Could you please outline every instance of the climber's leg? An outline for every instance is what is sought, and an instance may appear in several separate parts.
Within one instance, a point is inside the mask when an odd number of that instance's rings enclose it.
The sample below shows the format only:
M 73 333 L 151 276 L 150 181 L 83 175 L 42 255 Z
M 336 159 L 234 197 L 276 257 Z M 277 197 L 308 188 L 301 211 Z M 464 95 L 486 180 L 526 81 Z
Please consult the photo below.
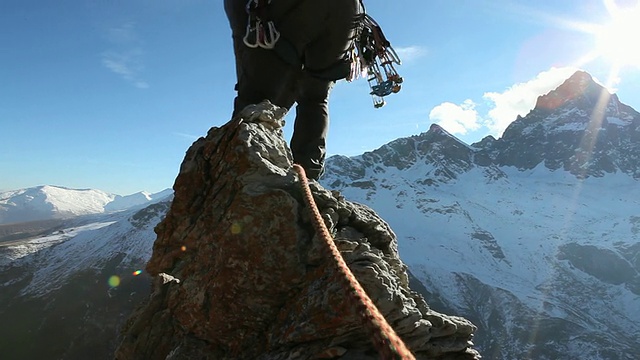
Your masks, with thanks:
M 295 162 L 302 166 L 310 179 L 318 179 L 324 171 L 324 163 L 326 152 L 326 139 L 329 125 L 328 104 L 329 94 L 334 82 L 315 78 L 304 72 L 299 81 L 299 87 L 293 136 L 291 140 L 291 148 Z
M 236 66 L 237 83 L 236 85 L 237 95 L 234 101 L 234 115 L 248 105 L 258 103 L 266 99 L 279 106 L 289 109 L 295 100 L 292 89 L 295 76 L 295 71 L 272 51 L 259 48 L 249 48 L 244 44 L 243 39 L 245 35 L 248 16 L 245 8 L 247 0 L 225 0 L 224 4 L 226 13 L 231 27 Z

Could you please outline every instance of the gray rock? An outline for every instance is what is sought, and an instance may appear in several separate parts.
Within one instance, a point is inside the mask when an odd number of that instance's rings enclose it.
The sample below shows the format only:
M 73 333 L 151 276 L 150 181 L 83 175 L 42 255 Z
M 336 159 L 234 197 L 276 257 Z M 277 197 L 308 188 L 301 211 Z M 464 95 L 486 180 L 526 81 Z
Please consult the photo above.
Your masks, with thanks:
M 124 332 L 125 337 L 116 354 L 116 359 L 256 359 L 267 360 L 335 358 L 346 359 L 379 359 L 370 336 L 348 300 L 349 289 L 344 288 L 324 247 L 311 225 L 309 212 L 302 200 L 300 184 L 292 169 L 291 156 L 282 137 L 277 118 L 283 113 L 267 102 L 247 109 L 224 127 L 211 129 L 206 137 L 197 141 L 187 153 L 175 186 L 175 199 L 166 217 L 155 229 L 158 236 L 146 271 L 152 274 L 167 273 L 181 283 L 156 281 L 150 300 L 131 317 Z M 338 193 L 326 190 L 315 181 L 310 186 L 317 205 L 347 265 L 392 327 L 419 359 L 443 358 L 470 359 L 480 358 L 470 342 L 476 327 L 465 319 L 433 312 L 421 296 L 410 288 L 406 266 L 398 256 L 396 236 L 387 223 L 368 207 L 348 201 Z

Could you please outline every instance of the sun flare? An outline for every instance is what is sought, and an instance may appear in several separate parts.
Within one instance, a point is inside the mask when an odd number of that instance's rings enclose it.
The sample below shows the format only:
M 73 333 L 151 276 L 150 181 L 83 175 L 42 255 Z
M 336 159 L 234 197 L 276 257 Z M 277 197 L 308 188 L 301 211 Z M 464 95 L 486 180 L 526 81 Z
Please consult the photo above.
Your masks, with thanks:
M 598 56 L 605 58 L 617 67 L 631 66 L 640 68 L 640 48 L 636 40 L 639 33 L 640 35 L 640 4 L 636 3 L 633 7 L 621 7 L 613 0 L 605 0 L 604 3 L 612 19 L 608 23 L 598 26 L 594 34 L 595 38 L 596 48 L 594 49 Z

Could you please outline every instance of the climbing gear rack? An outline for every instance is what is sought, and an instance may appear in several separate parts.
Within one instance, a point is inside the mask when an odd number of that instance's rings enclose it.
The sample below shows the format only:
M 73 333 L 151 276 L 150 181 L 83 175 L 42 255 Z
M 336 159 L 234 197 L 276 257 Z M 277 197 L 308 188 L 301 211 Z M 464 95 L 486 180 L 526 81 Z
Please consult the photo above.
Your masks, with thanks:
M 364 5 L 361 0 L 361 6 L 362 12 L 359 16 L 359 21 L 360 25 L 357 30 L 356 34 L 348 55 L 351 61 L 351 71 L 347 80 L 351 81 L 361 76 L 366 76 L 370 89 L 370 93 L 375 108 L 379 108 L 385 105 L 384 97 L 400 91 L 403 78 L 399 75 L 395 69 L 394 64 L 401 65 L 401 61 L 397 54 L 385 36 L 380 26 L 372 17 L 368 15 L 364 9 Z
M 276 29 L 274 23 L 270 19 L 269 10 L 268 8 L 272 1 L 273 0 L 249 0 L 246 6 L 246 10 L 249 16 L 245 35 L 243 39 L 244 44 L 251 48 L 255 48 L 260 47 L 266 49 L 272 49 L 280 38 L 280 34 Z

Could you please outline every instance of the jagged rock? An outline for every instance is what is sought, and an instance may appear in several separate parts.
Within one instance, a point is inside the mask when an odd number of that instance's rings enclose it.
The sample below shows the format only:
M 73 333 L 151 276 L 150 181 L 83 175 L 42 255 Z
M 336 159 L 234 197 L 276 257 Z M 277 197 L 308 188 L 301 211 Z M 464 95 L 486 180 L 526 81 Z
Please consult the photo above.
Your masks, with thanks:
M 465 173 L 479 166 L 489 179 L 495 179 L 504 176 L 499 168 L 495 166 L 491 157 L 487 150 L 469 146 L 436 124 L 432 124 L 427 132 L 404 138 L 397 139 L 377 149 L 355 157 L 333 156 L 327 162 L 327 176 L 322 181 L 329 181 L 330 186 L 338 188 L 349 186 L 375 190 L 372 182 L 364 179 L 379 175 L 381 179 L 393 168 L 403 172 L 421 169 L 416 182 L 435 186 L 453 181 L 461 174 Z M 483 144 L 489 146 L 490 139 L 486 139 Z
M 520 169 L 532 169 L 541 164 L 552 170 L 563 169 L 570 172 L 579 178 L 600 177 L 607 173 L 622 172 L 640 179 L 640 123 L 640 113 L 619 101 L 617 95 L 611 94 L 602 86 L 596 83 L 587 72 L 578 71 L 556 89 L 538 98 L 535 108 L 523 118 L 521 117 L 509 125 L 500 139 L 494 142 L 484 142 L 472 145 L 480 147 L 492 157 L 495 163 L 501 166 L 514 166 Z
M 237 118 L 220 128 L 212 128 L 205 138 L 201 138 L 188 150 L 174 187 L 175 198 L 167 217 L 156 227 L 157 239 L 146 271 L 157 277 L 151 297 L 130 319 L 124 330 L 124 338 L 115 355 L 118 360 L 133 359 L 379 359 L 370 339 L 346 299 L 345 289 L 340 288 L 321 249 L 302 199 L 300 184 L 292 169 L 292 159 L 280 129 L 283 111 L 265 102 L 247 109 Z M 396 237 L 388 225 L 371 208 L 350 202 L 312 182 L 311 188 L 319 208 L 347 264 L 387 320 L 419 359 L 469 359 L 480 358 L 470 342 L 476 327 L 465 319 L 438 313 L 430 309 L 422 297 L 410 289 L 405 265 L 398 257 Z M 162 273 L 180 280 L 163 283 Z
M 617 95 L 611 94 L 587 73 L 578 71 L 556 89 L 538 98 L 536 107 L 524 117 L 519 116 L 507 128 L 501 138 L 497 139 L 491 136 L 469 146 L 434 123 L 427 132 L 418 135 L 397 139 L 374 150 L 355 157 L 333 156 L 326 161 L 327 176 L 322 180 L 334 188 L 363 187 L 375 179 L 377 183 L 395 173 L 412 173 L 419 185 L 437 186 L 452 183 L 461 175 L 476 169 L 482 171 L 487 182 L 492 182 L 507 177 L 502 168 L 514 167 L 520 170 L 529 170 L 541 165 L 552 170 L 565 170 L 580 178 L 601 177 L 605 174 L 620 172 L 640 180 L 640 113 L 619 101 Z

